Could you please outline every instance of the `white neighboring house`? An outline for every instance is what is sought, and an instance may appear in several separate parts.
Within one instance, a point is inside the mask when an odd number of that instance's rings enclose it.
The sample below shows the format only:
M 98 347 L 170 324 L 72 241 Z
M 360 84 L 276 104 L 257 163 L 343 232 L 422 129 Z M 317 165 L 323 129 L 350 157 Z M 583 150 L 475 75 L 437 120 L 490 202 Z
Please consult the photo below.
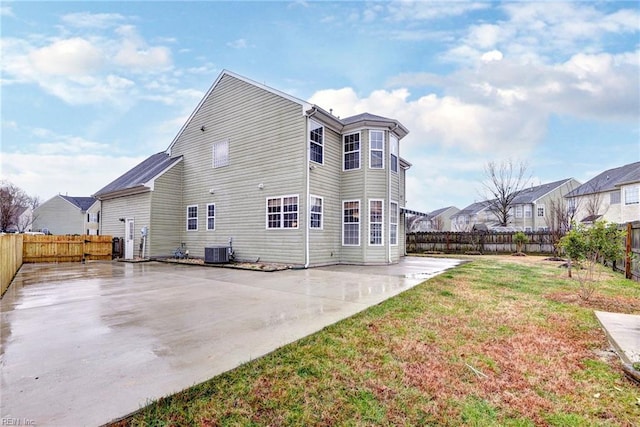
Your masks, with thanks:
M 437 209 L 426 214 L 415 215 L 417 216 L 412 222 L 408 232 L 423 232 L 446 231 L 452 231 L 452 226 L 451 217 L 460 211 L 460 209 L 454 206 L 450 206 L 438 209 Z M 406 214 L 411 214 L 413 211 L 406 210 Z M 409 224 L 409 220 L 407 220 L 407 224 Z
M 38 206 L 34 211 L 34 221 L 32 227 L 33 230 L 57 235 L 74 234 L 83 235 L 81 234 L 95 235 L 100 234 L 100 201 L 92 197 L 77 197 L 62 195 L 57 195 Z
M 619 224 L 640 220 L 640 161 L 619 167 L 607 170 L 588 181 L 566 195 L 569 205 L 576 210 L 575 218 L 584 223 L 591 223 L 601 219 Z
M 7 229 L 8 232 L 20 233 L 32 231 L 33 215 L 33 210 L 29 207 L 19 207 L 11 221 L 12 223 Z

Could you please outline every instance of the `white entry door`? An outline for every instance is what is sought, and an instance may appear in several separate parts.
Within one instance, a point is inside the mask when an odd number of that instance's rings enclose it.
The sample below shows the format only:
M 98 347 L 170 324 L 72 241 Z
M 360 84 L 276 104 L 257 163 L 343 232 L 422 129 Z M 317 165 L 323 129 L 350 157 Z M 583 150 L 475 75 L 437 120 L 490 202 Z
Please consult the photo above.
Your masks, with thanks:
M 134 239 L 135 235 L 134 218 L 127 218 L 125 222 L 125 259 L 134 259 Z

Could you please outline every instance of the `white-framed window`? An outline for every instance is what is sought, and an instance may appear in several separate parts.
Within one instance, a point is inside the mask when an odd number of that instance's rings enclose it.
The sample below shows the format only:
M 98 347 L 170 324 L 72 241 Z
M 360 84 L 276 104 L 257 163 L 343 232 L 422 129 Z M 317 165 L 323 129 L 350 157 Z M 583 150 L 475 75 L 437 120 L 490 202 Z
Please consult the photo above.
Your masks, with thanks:
M 186 227 L 187 231 L 198 231 L 198 205 L 191 205 L 187 206 L 186 213 Z
M 636 204 L 640 203 L 640 187 L 638 186 L 631 186 L 633 187 L 629 187 L 625 188 L 625 205 Z
M 610 192 L 610 203 L 611 205 L 616 204 L 620 204 L 621 200 L 621 194 L 620 190 L 615 190 L 617 191 Z
M 360 246 L 360 200 L 349 200 L 347 201 L 343 201 L 343 246 Z
M 279 229 L 286 228 L 293 229 L 298 228 L 298 195 L 291 195 L 287 196 L 281 196 L 266 199 L 266 205 L 267 229 Z
M 398 171 L 398 153 L 399 149 L 397 137 L 391 134 L 389 138 L 390 144 L 390 167 L 391 171 L 397 173 Z
M 316 163 L 323 164 L 323 157 L 324 135 L 324 127 L 321 125 L 313 121 L 310 121 L 309 142 L 310 156 L 310 160 Z
M 369 161 L 369 167 L 376 169 L 384 169 L 384 163 L 383 161 L 384 157 L 384 132 L 377 130 L 369 130 L 369 152 L 370 156 Z
M 538 229 L 539 232 L 547 232 L 549 231 L 549 227 L 545 226 L 539 226 Z
M 524 227 L 524 231 L 527 232 L 532 232 L 532 227 L 528 226 L 526 227 Z
M 389 218 L 390 222 L 389 233 L 389 241 L 391 246 L 397 246 L 398 242 L 398 202 L 390 202 L 390 207 Z M 466 223 L 469 224 L 469 217 L 465 216 Z
M 544 205 L 541 205 L 537 206 L 537 216 L 540 217 L 544 217 L 545 215 L 545 207 Z
M 351 170 L 360 168 L 360 133 L 360 132 L 344 135 L 343 140 L 344 153 L 343 170 Z
M 383 244 L 383 200 L 375 200 L 371 199 L 373 200 L 369 200 L 369 245 L 378 246 Z
M 215 204 L 208 204 L 207 207 L 207 230 L 215 230 Z
M 309 227 L 313 229 L 323 229 L 323 198 L 318 196 L 310 195 L 310 218 Z
M 515 207 L 515 218 L 522 218 L 523 216 L 523 212 L 522 205 L 519 205 Z
M 531 218 L 532 216 L 532 209 L 531 205 L 524 205 L 524 217 L 527 218 Z
M 213 143 L 212 154 L 212 164 L 213 168 L 216 168 L 226 166 L 229 164 L 229 139 Z

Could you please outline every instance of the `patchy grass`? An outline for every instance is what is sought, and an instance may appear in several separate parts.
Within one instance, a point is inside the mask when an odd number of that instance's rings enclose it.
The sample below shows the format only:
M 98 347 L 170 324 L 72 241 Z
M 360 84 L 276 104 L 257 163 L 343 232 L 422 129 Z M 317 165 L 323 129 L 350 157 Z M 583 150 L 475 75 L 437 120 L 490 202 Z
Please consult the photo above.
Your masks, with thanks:
M 633 426 L 640 420 L 640 390 L 625 377 L 594 316 L 592 308 L 621 307 L 628 313 L 640 313 L 640 285 L 603 270 L 604 281 L 590 307 L 576 297 L 578 283 L 566 278 L 566 271 L 540 257 L 484 256 L 426 282 L 402 294 L 270 354 L 175 395 L 158 400 L 117 425 L 149 426 L 302 425 L 425 425 L 586 426 Z

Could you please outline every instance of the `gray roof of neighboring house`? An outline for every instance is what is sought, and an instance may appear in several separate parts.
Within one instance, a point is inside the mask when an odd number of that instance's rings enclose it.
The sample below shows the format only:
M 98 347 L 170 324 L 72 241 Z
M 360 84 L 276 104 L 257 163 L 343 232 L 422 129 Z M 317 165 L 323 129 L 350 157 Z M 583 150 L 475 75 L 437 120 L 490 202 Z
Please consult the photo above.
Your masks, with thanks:
M 473 215 L 485 209 L 496 201 L 494 199 L 489 201 L 484 201 L 476 202 L 468 206 L 451 216 L 451 218 L 462 215 Z
M 77 207 L 82 211 L 87 211 L 95 202 L 97 200 L 93 197 L 78 197 L 62 195 L 58 195 L 61 197 L 71 203 Z
M 636 162 L 616 168 L 606 170 L 569 193 L 564 197 L 574 197 L 614 190 L 621 184 L 631 183 L 640 181 L 640 162 Z
M 523 204 L 532 203 L 539 199 L 545 195 L 566 183 L 573 178 L 569 178 L 561 180 L 550 183 L 544 184 L 534 187 L 524 189 L 513 199 L 513 204 Z
M 119 191 L 132 189 L 143 186 L 169 167 L 182 159 L 183 156 L 172 158 L 165 152 L 160 152 L 151 156 L 97 192 L 94 196 L 99 197 L 111 193 Z
M 458 209 L 454 206 L 450 206 L 442 208 L 429 212 L 429 216 L 433 218 L 434 218 L 450 209 Z

